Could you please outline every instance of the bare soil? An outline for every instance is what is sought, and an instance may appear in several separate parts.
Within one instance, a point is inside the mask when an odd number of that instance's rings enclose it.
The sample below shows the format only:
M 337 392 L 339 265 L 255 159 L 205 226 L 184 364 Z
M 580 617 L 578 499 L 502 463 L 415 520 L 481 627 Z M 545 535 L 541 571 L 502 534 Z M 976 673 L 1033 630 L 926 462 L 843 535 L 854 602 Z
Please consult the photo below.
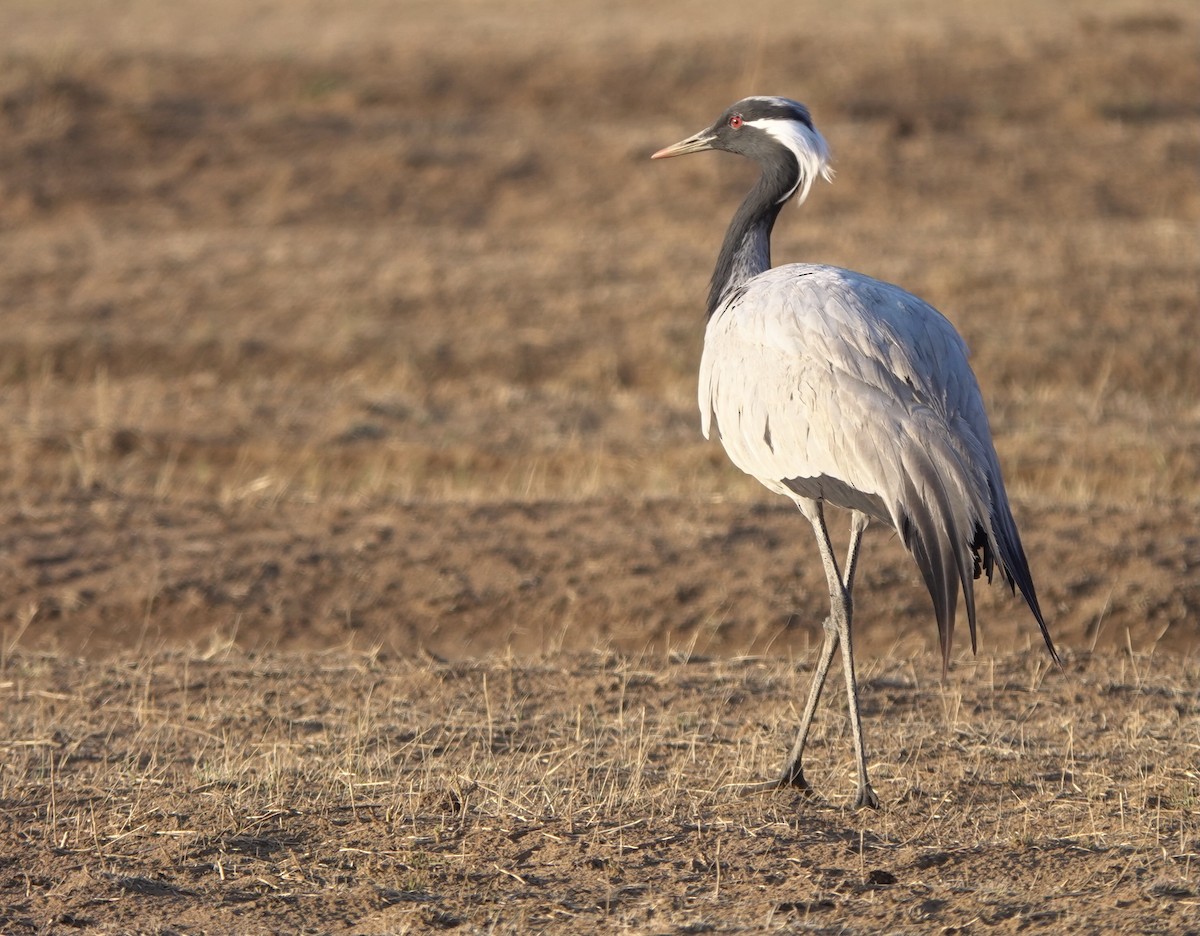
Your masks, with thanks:
M 686 2 L 663 8 L 589 0 L 385 3 L 16 0 L 0 7 L 0 740 L 0 932 L 390 932 L 426 929 L 962 931 L 1048 929 L 1198 932 L 1200 549 L 1200 13 L 1188 2 L 1014 3 L 989 14 L 951 4 Z M 812 764 L 821 798 L 740 795 L 741 786 L 774 774 L 790 739 L 828 598 L 807 524 L 700 438 L 694 398 L 706 283 L 724 226 L 754 171 L 729 156 L 647 161 L 748 92 L 804 99 L 833 147 L 838 175 L 776 225 L 775 259 L 832 262 L 900 283 L 945 310 L 970 343 L 1020 526 L 1066 672 L 1050 672 L 1028 613 L 998 587 L 981 594 L 981 656 L 961 646 L 943 684 L 928 596 L 893 534 L 869 530 L 855 599 L 868 740 L 884 811 L 846 812 L 852 777 L 842 695 L 828 699 Z

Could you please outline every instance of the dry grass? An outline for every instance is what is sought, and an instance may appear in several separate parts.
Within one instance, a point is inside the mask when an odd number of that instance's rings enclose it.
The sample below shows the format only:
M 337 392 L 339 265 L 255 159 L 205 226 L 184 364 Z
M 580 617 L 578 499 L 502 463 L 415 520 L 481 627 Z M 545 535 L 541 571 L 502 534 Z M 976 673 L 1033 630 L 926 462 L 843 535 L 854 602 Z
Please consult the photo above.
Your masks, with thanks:
M 0 745 L 0 930 L 7 932 L 749 931 L 1199 931 L 1196 649 L 1200 614 L 1200 379 L 1197 7 L 1181 0 L 900 6 L 878 0 L 670 4 L 475 2 L 272 0 L 10 0 L 0 13 Z M 869 745 L 883 813 L 848 813 L 852 761 L 837 693 L 820 723 L 810 771 L 824 798 L 740 795 L 780 766 L 826 597 L 804 524 L 698 439 L 693 398 L 704 287 L 722 230 L 751 170 L 717 157 L 656 166 L 645 158 L 751 91 L 804 98 L 833 147 L 839 176 L 776 226 L 775 258 L 834 262 L 901 283 L 945 310 L 971 343 L 1023 535 L 1067 672 L 1048 674 L 1025 615 L 996 588 L 980 596 L 983 656 L 937 684 L 929 601 L 895 538 L 870 533 L 856 597 Z
M 1050 926 L 1059 931 L 1121 926 L 1141 932 L 1181 932 L 1200 923 L 1199 735 L 1195 659 L 1136 657 L 1075 658 L 1060 675 L 1021 657 L 985 658 L 942 688 L 931 677 L 933 657 L 896 658 L 865 673 L 865 701 L 874 778 L 887 807 L 880 814 L 848 811 L 853 761 L 839 692 L 819 722 L 809 774 L 823 795 L 740 795 L 740 787 L 774 773 L 790 740 L 808 673 L 776 659 L 624 658 L 601 654 L 452 664 L 354 654 L 248 657 L 218 646 L 208 655 L 171 654 L 106 665 L 20 654 L 6 659 L 0 678 L 6 752 L 0 778 L 7 856 L 0 865 L 1 923 L 12 934 L 81 926 L 97 932 L 168 929 L 402 932 L 433 928 L 696 931 L 791 931 L 797 926 L 895 929 Z
M 28 12 L 11 26 L 21 36 L 3 71 L 0 212 L 4 490 L 92 487 L 226 501 L 260 489 L 284 498 L 531 499 L 710 493 L 750 500 L 761 495 L 698 444 L 693 399 L 702 293 L 723 226 L 748 179 L 747 167 L 715 157 L 663 167 L 644 158 L 752 86 L 787 90 L 809 100 L 834 148 L 839 177 L 777 226 L 776 258 L 833 261 L 902 283 L 946 310 L 971 342 L 1014 490 L 1050 504 L 1132 504 L 1200 496 L 1193 466 L 1199 441 L 1195 280 L 1197 243 L 1195 15 L 1189 8 L 1138 17 L 1125 2 L 1002 26 L 988 19 L 968 30 L 953 17 L 899 24 L 884 47 L 862 32 L 876 7 L 829 16 L 821 41 L 797 26 L 739 47 L 713 37 L 729 12 L 709 3 L 692 33 L 666 40 L 678 18 L 645 14 L 617 53 L 603 36 L 634 24 L 585 3 L 578 12 L 590 26 L 564 51 L 546 23 L 510 43 L 506 27 L 465 18 L 485 35 L 408 47 L 456 6 L 419 15 L 412 38 L 373 32 L 380 50 L 365 56 L 352 38 L 372 5 L 316 31 L 331 44 L 288 56 L 271 49 L 288 30 L 273 7 L 250 29 L 263 45 L 255 53 L 232 11 L 196 32 L 188 4 L 175 12 L 174 55 L 159 48 L 168 18 L 142 9 L 144 50 L 98 44 L 76 59 L 54 54 L 49 35 L 70 36 L 82 15 L 61 4 L 57 34 Z M 231 50 L 225 57 L 194 49 L 206 34 Z M 305 4 L 289 12 L 297 28 L 315 13 Z

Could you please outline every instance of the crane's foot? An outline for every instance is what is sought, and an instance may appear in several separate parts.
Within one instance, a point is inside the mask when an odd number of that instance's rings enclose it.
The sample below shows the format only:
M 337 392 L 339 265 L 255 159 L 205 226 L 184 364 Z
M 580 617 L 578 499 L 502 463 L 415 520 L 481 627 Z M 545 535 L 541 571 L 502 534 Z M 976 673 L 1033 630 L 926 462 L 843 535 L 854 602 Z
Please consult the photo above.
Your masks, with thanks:
M 855 800 L 853 804 L 853 808 L 858 809 L 868 808 L 874 810 L 878 810 L 880 806 L 879 798 L 868 783 L 864 783 L 859 786 Z
M 774 793 L 784 789 L 793 789 L 798 790 L 807 797 L 815 796 L 814 792 L 803 776 L 802 770 L 789 768 L 777 779 L 740 785 L 739 792 L 742 796 L 754 796 Z
M 776 780 L 770 780 L 743 784 L 738 787 L 737 794 L 743 797 L 750 797 L 773 794 L 780 789 L 780 783 Z
M 794 788 L 809 796 L 813 795 L 814 791 L 804 776 L 802 766 L 789 764 L 784 769 L 776 784 L 777 788 Z

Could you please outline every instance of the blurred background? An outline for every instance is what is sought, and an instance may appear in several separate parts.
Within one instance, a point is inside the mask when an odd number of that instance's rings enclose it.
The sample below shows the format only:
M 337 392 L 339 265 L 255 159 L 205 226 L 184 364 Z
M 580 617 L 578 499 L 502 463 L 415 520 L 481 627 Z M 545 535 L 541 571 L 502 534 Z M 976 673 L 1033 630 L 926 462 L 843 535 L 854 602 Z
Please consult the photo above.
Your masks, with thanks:
M 183 642 L 295 648 L 353 645 L 446 655 L 594 648 L 735 653 L 796 652 L 817 642 L 827 599 L 808 525 L 700 438 L 694 396 L 708 278 L 724 228 L 755 170 L 724 154 L 653 164 L 648 153 L 708 125 L 728 103 L 754 92 L 802 99 L 833 148 L 837 178 L 780 216 L 774 259 L 831 262 L 899 283 L 942 309 L 967 337 L 1047 615 L 1067 650 L 1106 646 L 1193 650 L 1200 635 L 1200 9 L 1187 2 L 966 3 L 620 2 L 217 0 L 9 0 L 0 7 L 0 538 L 0 639 L 11 646 L 100 654 Z M 866 655 L 934 646 L 928 595 L 892 534 L 869 534 L 858 607 Z M 994 589 L 982 604 L 984 647 L 1037 641 L 1019 605 Z

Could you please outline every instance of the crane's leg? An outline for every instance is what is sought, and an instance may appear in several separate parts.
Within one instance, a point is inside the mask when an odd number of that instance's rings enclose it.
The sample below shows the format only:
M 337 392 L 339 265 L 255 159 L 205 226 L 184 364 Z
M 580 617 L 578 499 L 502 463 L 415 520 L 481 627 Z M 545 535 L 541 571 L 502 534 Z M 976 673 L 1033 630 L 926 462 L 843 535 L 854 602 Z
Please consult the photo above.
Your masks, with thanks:
M 808 735 L 833 656 L 839 647 L 840 635 L 831 613 L 823 622 L 824 637 L 806 705 L 795 742 L 779 781 L 780 785 L 793 785 L 805 790 L 811 789 L 803 776 L 802 761 Z M 852 513 L 850 537 L 844 577 L 839 576 L 834 561 L 832 572 L 826 562 L 827 577 L 831 574 L 842 583 L 848 605 L 852 608 L 852 591 L 862 535 L 868 524 L 868 516 L 857 511 Z M 805 515 L 814 523 L 818 539 L 828 541 L 821 506 L 817 504 L 814 512 L 805 511 Z M 825 552 L 823 547 L 822 552 L 824 562 Z
M 831 613 L 823 622 L 824 638 L 797 736 L 779 781 L 780 786 L 791 785 L 806 791 L 811 789 L 803 774 L 802 760 L 807 739 L 833 656 L 839 647 L 840 635 Z M 862 536 L 869 522 L 867 515 L 854 511 L 852 515 L 849 547 L 843 579 L 838 573 L 834 561 L 832 575 L 842 582 L 847 603 L 852 609 L 852 590 Z M 813 513 L 804 512 L 817 529 L 817 539 L 828 541 L 828 535 L 824 528 L 823 511 L 818 503 Z M 826 562 L 827 578 L 831 573 Z M 824 562 L 825 551 L 823 547 L 822 552 Z
M 840 574 L 832 549 L 820 502 L 808 502 L 800 507 L 813 526 L 822 557 L 830 592 L 831 613 L 823 623 L 825 634 L 809 694 L 796 740 L 780 778 L 779 784 L 796 786 L 804 790 L 811 789 L 803 775 L 802 759 L 807 737 L 833 656 L 840 646 L 847 675 L 847 688 L 859 778 L 859 788 L 855 806 L 878 808 L 878 800 L 867 780 L 865 751 L 860 723 L 856 685 L 854 678 L 850 630 L 852 618 L 852 591 L 862 535 L 868 524 L 868 516 L 856 511 L 852 513 L 850 539 L 844 575 Z
M 807 738 L 833 656 L 838 647 L 839 637 L 831 617 L 827 616 L 823 623 L 824 634 L 819 656 L 812 680 L 807 701 L 795 741 L 779 780 L 779 786 L 795 786 L 806 792 L 811 792 L 811 787 L 804 776 L 802 761 Z

